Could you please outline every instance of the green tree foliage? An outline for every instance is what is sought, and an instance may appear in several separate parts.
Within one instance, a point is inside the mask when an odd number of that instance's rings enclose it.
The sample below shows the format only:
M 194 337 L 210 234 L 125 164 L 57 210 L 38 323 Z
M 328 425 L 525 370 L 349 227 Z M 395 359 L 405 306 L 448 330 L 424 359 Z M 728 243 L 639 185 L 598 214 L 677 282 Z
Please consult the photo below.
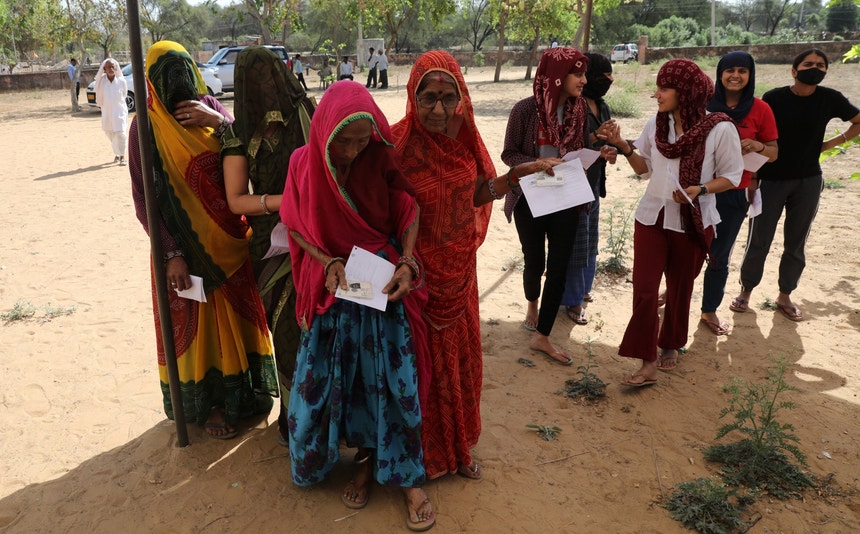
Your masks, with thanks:
M 698 23 L 692 19 L 673 16 L 667 19 L 662 20 L 655 26 L 650 28 L 639 24 L 633 25 L 632 29 L 634 34 L 641 35 L 648 35 L 650 46 L 662 47 L 703 46 L 708 43 L 708 37 L 701 29 Z
M 853 0 L 833 0 L 829 5 L 826 20 L 826 25 L 827 31 L 835 33 L 855 30 L 857 26 L 858 9 Z
M 141 26 L 148 32 L 152 42 L 167 39 L 182 43 L 186 48 L 193 49 L 197 48 L 201 40 L 207 37 L 205 33 L 211 22 L 211 11 L 205 6 L 191 6 L 184 0 L 140 0 L 141 20 Z
M 68 34 L 62 5 L 59 0 L 0 0 L 3 6 L 0 10 L 0 25 L 0 50 L 11 66 L 19 61 L 30 61 L 38 59 L 37 52 L 46 50 L 57 53 L 67 41 Z
M 277 34 L 286 26 L 299 24 L 298 19 L 299 0 L 243 0 L 247 13 L 256 20 L 261 30 L 261 38 L 263 44 L 272 44 L 273 40 L 273 34 Z

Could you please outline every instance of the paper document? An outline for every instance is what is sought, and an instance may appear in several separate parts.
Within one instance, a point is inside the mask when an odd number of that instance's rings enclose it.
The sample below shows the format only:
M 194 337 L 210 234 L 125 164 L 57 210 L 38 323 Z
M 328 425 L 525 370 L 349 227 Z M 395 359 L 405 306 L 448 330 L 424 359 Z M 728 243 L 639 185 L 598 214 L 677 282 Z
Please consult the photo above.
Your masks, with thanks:
M 768 157 L 761 154 L 753 152 L 749 152 L 743 156 L 744 169 L 747 171 L 754 172 L 758 171 L 761 166 L 768 161 Z
M 177 289 L 173 289 L 177 292 L 177 295 L 184 298 L 201 302 L 207 302 L 206 296 L 204 291 L 202 278 L 194 275 L 190 275 L 191 283 L 191 287 L 181 291 Z
M 262 259 L 266 259 L 289 252 L 288 235 L 288 229 L 282 222 L 278 222 L 270 234 L 270 247 L 269 249 Z
M 389 295 L 382 293 L 382 289 L 390 282 L 397 267 L 387 260 L 359 247 L 354 247 L 346 263 L 345 268 L 348 289 L 344 291 L 340 286 L 336 291 L 335 296 L 342 299 L 358 303 L 385 312 Z
M 677 190 L 682 193 L 685 199 L 693 206 L 693 201 L 686 192 L 684 188 L 680 185 L 679 179 L 672 170 L 671 168 L 668 170 L 670 178 L 672 179 Z
M 538 185 L 546 174 L 542 172 L 529 175 L 521 178 L 520 185 L 526 197 L 533 216 L 537 217 L 560 211 L 594 201 L 594 196 L 585 174 L 580 159 L 574 159 L 553 167 L 554 174 L 561 178 L 559 185 L 545 186 Z
M 586 148 L 566 153 L 562 160 L 565 161 L 569 161 L 573 159 L 579 158 L 584 169 L 589 169 L 600 156 L 600 151 Z
M 762 213 L 762 203 L 761 190 L 757 188 L 754 192 L 752 201 L 749 206 L 748 213 L 748 218 L 753 218 Z

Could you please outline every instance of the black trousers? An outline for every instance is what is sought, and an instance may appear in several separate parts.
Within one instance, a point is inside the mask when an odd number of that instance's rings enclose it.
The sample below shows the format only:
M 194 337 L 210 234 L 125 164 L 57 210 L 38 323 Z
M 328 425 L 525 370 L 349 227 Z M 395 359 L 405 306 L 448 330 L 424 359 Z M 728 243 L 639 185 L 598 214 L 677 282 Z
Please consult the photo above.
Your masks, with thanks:
M 526 299 L 532 303 L 540 297 L 540 301 L 537 331 L 546 336 L 550 334 L 560 306 L 565 285 L 567 267 L 573 248 L 579 219 L 579 215 L 576 207 L 534 218 L 524 195 L 519 200 L 514 210 L 514 218 L 524 257 L 523 285 Z M 545 271 L 546 276 L 541 296 L 541 280 Z
M 383 70 L 379 70 L 379 82 L 380 88 L 384 89 L 388 87 L 388 82 L 387 69 Z
M 377 84 L 377 68 L 375 67 L 370 69 L 368 73 L 367 81 L 366 86 L 368 88 L 372 88 L 370 87 L 376 88 Z

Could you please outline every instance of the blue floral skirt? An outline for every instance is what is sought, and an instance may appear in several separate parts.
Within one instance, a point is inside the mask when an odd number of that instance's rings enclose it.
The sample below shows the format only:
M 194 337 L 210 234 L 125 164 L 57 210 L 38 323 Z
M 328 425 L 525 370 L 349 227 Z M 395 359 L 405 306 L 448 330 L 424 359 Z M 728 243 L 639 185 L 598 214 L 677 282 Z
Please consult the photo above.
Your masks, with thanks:
M 310 329 L 302 334 L 288 408 L 292 478 L 295 484 L 305 486 L 320 482 L 339 460 L 339 446 L 342 439 L 351 447 L 368 448 L 373 455 L 375 479 L 382 485 L 419 488 L 425 480 L 420 430 L 421 418 L 418 397 L 415 355 L 411 331 L 401 302 L 390 302 L 385 313 L 350 301 L 339 300 L 325 313 L 315 317 Z

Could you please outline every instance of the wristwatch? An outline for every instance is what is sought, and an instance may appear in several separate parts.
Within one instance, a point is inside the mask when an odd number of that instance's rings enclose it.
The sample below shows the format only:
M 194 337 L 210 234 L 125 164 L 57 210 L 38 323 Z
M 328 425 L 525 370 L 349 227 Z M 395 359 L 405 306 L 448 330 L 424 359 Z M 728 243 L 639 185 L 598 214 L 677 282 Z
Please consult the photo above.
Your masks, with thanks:
M 701 184 L 699 185 L 700 189 L 700 192 L 698 196 L 704 196 L 708 194 L 709 192 L 707 186 L 703 184 Z

